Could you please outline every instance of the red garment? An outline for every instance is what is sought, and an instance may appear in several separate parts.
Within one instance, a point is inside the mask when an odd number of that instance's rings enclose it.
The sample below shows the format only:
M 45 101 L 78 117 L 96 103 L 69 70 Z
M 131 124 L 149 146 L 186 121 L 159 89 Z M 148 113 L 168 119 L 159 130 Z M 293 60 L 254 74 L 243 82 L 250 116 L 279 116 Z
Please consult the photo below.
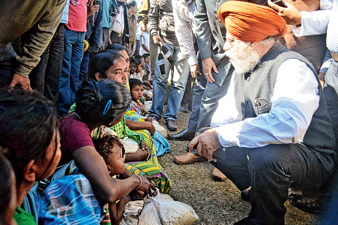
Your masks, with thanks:
M 223 24 L 226 26 L 227 32 L 233 37 L 242 41 L 251 42 L 257 42 L 263 40 L 268 37 L 273 36 L 280 38 L 284 36 L 287 30 L 287 28 L 285 20 L 277 14 L 274 10 L 269 7 L 247 2 L 239 1 L 229 1 L 223 4 L 222 4 L 218 11 L 218 15 Z
M 66 25 L 70 30 L 78 32 L 86 32 L 87 14 L 87 4 L 88 0 L 69 0 L 70 2 L 69 6 L 68 19 L 68 24 Z
M 61 118 L 60 121 L 60 128 L 59 126 L 61 142 L 62 157 L 60 163 L 60 165 L 70 162 L 73 158 L 72 157 L 72 153 L 73 151 L 85 146 L 94 146 L 94 144 L 91 137 L 91 133 L 89 128 L 87 125 L 76 118 Z

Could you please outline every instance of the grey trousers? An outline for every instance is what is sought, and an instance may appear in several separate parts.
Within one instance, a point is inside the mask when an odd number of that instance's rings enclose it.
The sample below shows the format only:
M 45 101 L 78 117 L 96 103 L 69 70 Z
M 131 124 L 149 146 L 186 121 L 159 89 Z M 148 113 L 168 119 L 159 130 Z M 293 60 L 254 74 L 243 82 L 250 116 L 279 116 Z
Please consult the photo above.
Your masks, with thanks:
M 330 177 L 330 175 L 318 160 L 313 151 L 301 144 L 282 144 L 278 145 L 268 145 L 264 147 L 256 148 L 244 148 L 238 147 L 220 148 L 214 152 L 214 157 L 218 161 L 211 163 L 216 167 L 230 179 L 241 191 L 251 186 L 250 197 L 250 201 L 252 208 L 248 218 L 256 224 L 284 224 L 284 217 L 286 210 L 284 203 L 288 197 L 288 187 L 302 188 L 302 189 L 311 187 L 317 184 L 321 184 L 327 181 Z

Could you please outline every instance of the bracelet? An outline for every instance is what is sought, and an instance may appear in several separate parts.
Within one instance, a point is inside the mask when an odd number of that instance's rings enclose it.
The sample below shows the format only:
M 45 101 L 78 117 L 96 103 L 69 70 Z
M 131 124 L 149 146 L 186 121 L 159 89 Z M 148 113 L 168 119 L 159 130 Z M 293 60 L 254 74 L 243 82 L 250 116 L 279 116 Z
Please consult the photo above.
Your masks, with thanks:
M 140 183 L 137 187 L 136 189 L 140 188 L 143 183 L 142 178 L 138 175 L 134 175 L 139 179 Z

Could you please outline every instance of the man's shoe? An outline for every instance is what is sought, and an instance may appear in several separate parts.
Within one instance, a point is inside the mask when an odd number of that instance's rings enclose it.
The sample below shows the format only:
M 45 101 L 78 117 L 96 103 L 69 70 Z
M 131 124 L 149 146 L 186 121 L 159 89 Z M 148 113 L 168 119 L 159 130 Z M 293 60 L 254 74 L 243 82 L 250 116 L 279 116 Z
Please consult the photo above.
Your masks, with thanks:
M 180 109 L 183 113 L 188 113 L 188 106 L 187 105 L 183 105 Z
M 176 134 L 168 134 L 167 139 L 171 140 L 180 141 L 192 140 L 194 138 L 195 134 L 194 132 L 189 132 L 187 128 L 182 131 Z
M 241 192 L 240 196 L 239 198 L 244 201 L 249 202 L 250 202 L 250 195 L 251 187 L 250 187 L 242 191 Z
M 324 212 L 323 208 L 324 208 L 320 198 L 316 197 L 315 198 L 303 197 L 303 198 L 295 200 L 296 199 L 289 199 L 290 204 L 304 211 L 311 213 L 315 213 L 319 214 Z
M 183 155 L 175 157 L 174 160 L 175 163 L 180 165 L 191 164 L 197 162 L 202 162 L 207 160 L 202 156 L 199 156 L 189 152 L 190 153 L 187 153 Z
M 214 168 L 212 172 L 212 178 L 216 181 L 223 181 L 227 179 L 227 178 L 221 171 L 216 168 Z
M 172 131 L 176 131 L 177 129 L 176 121 L 174 120 L 169 119 L 167 120 L 166 121 L 166 125 L 168 129 L 168 130 Z

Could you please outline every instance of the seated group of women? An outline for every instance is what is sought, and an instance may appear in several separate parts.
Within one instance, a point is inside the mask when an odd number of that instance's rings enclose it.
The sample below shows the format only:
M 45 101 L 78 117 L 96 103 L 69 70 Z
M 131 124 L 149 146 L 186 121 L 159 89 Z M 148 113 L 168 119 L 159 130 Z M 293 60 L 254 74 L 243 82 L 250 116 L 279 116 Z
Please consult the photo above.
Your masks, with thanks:
M 97 224 L 102 218 L 109 211 L 112 224 L 119 224 L 125 204 L 132 198 L 137 198 L 156 193 L 155 185 L 163 194 L 171 191 L 171 182 L 158 161 L 152 135 L 156 132 L 151 121 L 140 121 L 140 117 L 135 120 L 129 117 L 134 113 L 128 113 L 128 119 L 124 118 L 131 106 L 131 95 L 128 89 L 128 56 L 123 46 L 114 46 L 118 49 L 102 51 L 93 57 L 90 63 L 88 75 L 92 80 L 83 82 L 81 87 L 76 94 L 76 100 L 69 113 L 59 120 L 54 104 L 36 92 L 26 92 L 22 90 L 0 90 L 0 166 L 0 178 L 3 182 L 0 186 L 0 204 L 5 210 L 1 213 L 0 224 L 37 224 L 49 224 L 58 224 L 83 221 L 87 224 Z M 135 153 L 125 153 L 123 142 L 124 137 L 131 139 L 140 146 Z

